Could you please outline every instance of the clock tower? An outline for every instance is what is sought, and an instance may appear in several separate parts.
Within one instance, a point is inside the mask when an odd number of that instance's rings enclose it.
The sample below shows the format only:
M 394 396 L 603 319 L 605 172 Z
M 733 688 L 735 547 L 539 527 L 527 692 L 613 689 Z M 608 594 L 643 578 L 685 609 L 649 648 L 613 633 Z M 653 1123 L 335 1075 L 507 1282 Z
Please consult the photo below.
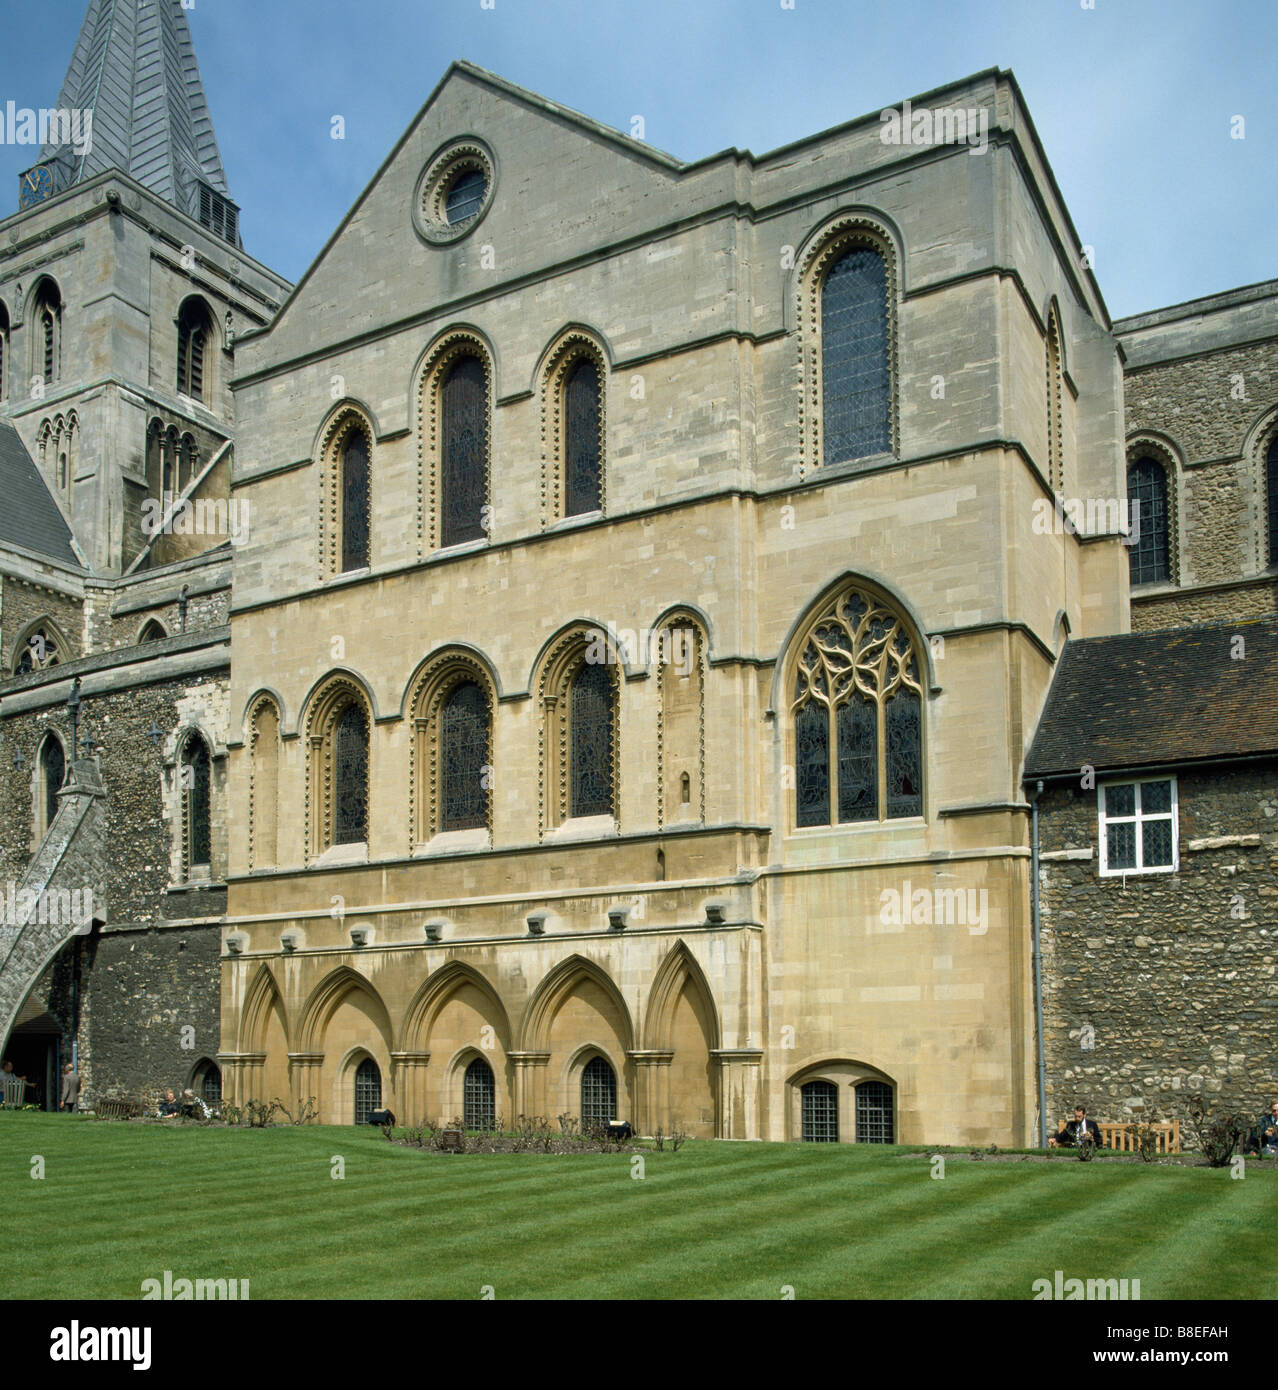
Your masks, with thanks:
M 42 163 L 32 167 L 20 175 L 19 209 L 24 210 L 32 207 L 50 197 L 54 190 L 53 167 L 48 163 Z

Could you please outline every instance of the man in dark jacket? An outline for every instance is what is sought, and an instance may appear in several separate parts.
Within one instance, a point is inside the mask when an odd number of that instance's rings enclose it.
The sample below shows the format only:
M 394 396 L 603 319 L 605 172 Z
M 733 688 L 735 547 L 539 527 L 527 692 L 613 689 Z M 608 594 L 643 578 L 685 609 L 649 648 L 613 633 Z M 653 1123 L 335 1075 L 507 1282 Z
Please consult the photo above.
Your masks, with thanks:
M 1087 1119 L 1085 1107 L 1076 1105 L 1073 1120 L 1066 1123 L 1055 1137 L 1049 1140 L 1049 1147 L 1077 1147 L 1085 1142 L 1090 1142 L 1099 1148 L 1101 1143 L 1100 1132 L 1094 1121 Z
M 1257 1123 L 1261 1154 L 1278 1157 L 1278 1100 L 1275 1100 L 1268 1111 L 1261 1116 Z

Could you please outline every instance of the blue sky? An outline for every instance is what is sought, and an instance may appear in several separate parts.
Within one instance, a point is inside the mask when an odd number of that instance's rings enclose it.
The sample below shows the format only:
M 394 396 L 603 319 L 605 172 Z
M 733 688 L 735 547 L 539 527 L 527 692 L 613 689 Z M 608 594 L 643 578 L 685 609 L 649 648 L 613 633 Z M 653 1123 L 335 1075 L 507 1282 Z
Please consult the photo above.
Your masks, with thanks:
M 246 250 L 292 280 L 299 278 L 454 58 L 465 58 L 605 123 L 628 129 L 632 115 L 644 115 L 647 140 L 681 158 L 694 159 L 734 145 L 757 154 L 987 67 L 1011 67 L 1018 79 L 1081 239 L 1095 248 L 1097 276 L 1114 317 L 1277 276 L 1278 6 L 1273 0 L 1093 0 L 985 0 L 883 4 L 850 0 L 694 0 L 490 0 L 339 0 L 195 0 L 188 14 L 232 194 L 241 205 Z M 4 0 L 0 103 L 53 106 L 88 0 Z M 0 146 L 0 215 L 17 210 L 17 174 L 33 161 L 29 147 Z M 329 138 L 334 113 L 346 119 L 346 140 Z M 1230 138 L 1231 117 L 1245 117 L 1245 139 Z

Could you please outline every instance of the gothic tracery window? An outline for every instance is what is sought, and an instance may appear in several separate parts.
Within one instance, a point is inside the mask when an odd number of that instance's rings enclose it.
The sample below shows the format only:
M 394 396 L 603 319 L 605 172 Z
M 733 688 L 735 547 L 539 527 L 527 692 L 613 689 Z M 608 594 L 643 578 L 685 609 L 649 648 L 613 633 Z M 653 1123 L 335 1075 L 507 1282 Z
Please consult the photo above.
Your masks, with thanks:
M 800 828 L 922 815 L 922 689 L 914 643 L 897 615 L 868 593 L 854 587 L 824 606 L 801 645 L 794 678 L 792 703 L 795 749 L 796 823 Z
M 14 666 L 14 674 L 23 674 L 45 669 L 59 664 L 60 656 L 58 641 L 51 630 L 42 625 L 28 635 L 18 649 Z
M 481 361 L 473 355 L 461 356 L 449 367 L 441 389 L 442 440 L 440 478 L 441 546 L 446 547 L 485 536 L 484 510 L 487 500 L 488 410 L 486 372 Z
M 1169 517 L 1167 473 L 1159 462 L 1147 455 L 1135 460 L 1128 468 L 1127 481 L 1131 528 L 1137 538 L 1129 548 L 1130 581 L 1133 585 L 1167 581 L 1170 577 Z
M 821 283 L 821 353 L 823 461 L 826 465 L 890 451 L 891 447 L 891 380 L 887 267 L 883 256 L 876 248 L 859 244 L 843 252 L 827 269 Z

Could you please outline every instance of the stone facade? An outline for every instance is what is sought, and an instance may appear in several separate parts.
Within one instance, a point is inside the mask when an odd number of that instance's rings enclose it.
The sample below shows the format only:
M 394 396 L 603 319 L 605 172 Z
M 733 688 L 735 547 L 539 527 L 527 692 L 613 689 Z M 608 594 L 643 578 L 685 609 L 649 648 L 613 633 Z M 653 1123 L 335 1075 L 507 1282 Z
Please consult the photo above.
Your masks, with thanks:
M 1041 893 L 1045 1045 L 1049 1126 L 1058 1123 L 1080 1102 L 1100 1122 L 1140 1118 L 1179 1119 L 1185 1136 L 1188 1102 L 1195 1095 L 1257 1115 L 1269 1107 L 1278 1066 L 1278 886 L 1278 785 L 1274 760 L 1257 760 L 1250 765 L 1181 770 L 1177 776 L 1180 856 L 1177 872 L 1101 877 L 1098 872 L 1098 792 L 1060 783 L 1047 788 L 1040 799 Z
M 1135 631 L 1278 612 L 1278 554 L 1269 535 L 1266 458 L 1278 429 L 1278 282 L 1267 282 L 1118 321 L 1114 329 L 1126 356 L 1125 389 L 1129 457 L 1151 452 L 1167 473 L 1171 546 L 1169 581 L 1138 586 L 1132 593 L 1132 625 Z

